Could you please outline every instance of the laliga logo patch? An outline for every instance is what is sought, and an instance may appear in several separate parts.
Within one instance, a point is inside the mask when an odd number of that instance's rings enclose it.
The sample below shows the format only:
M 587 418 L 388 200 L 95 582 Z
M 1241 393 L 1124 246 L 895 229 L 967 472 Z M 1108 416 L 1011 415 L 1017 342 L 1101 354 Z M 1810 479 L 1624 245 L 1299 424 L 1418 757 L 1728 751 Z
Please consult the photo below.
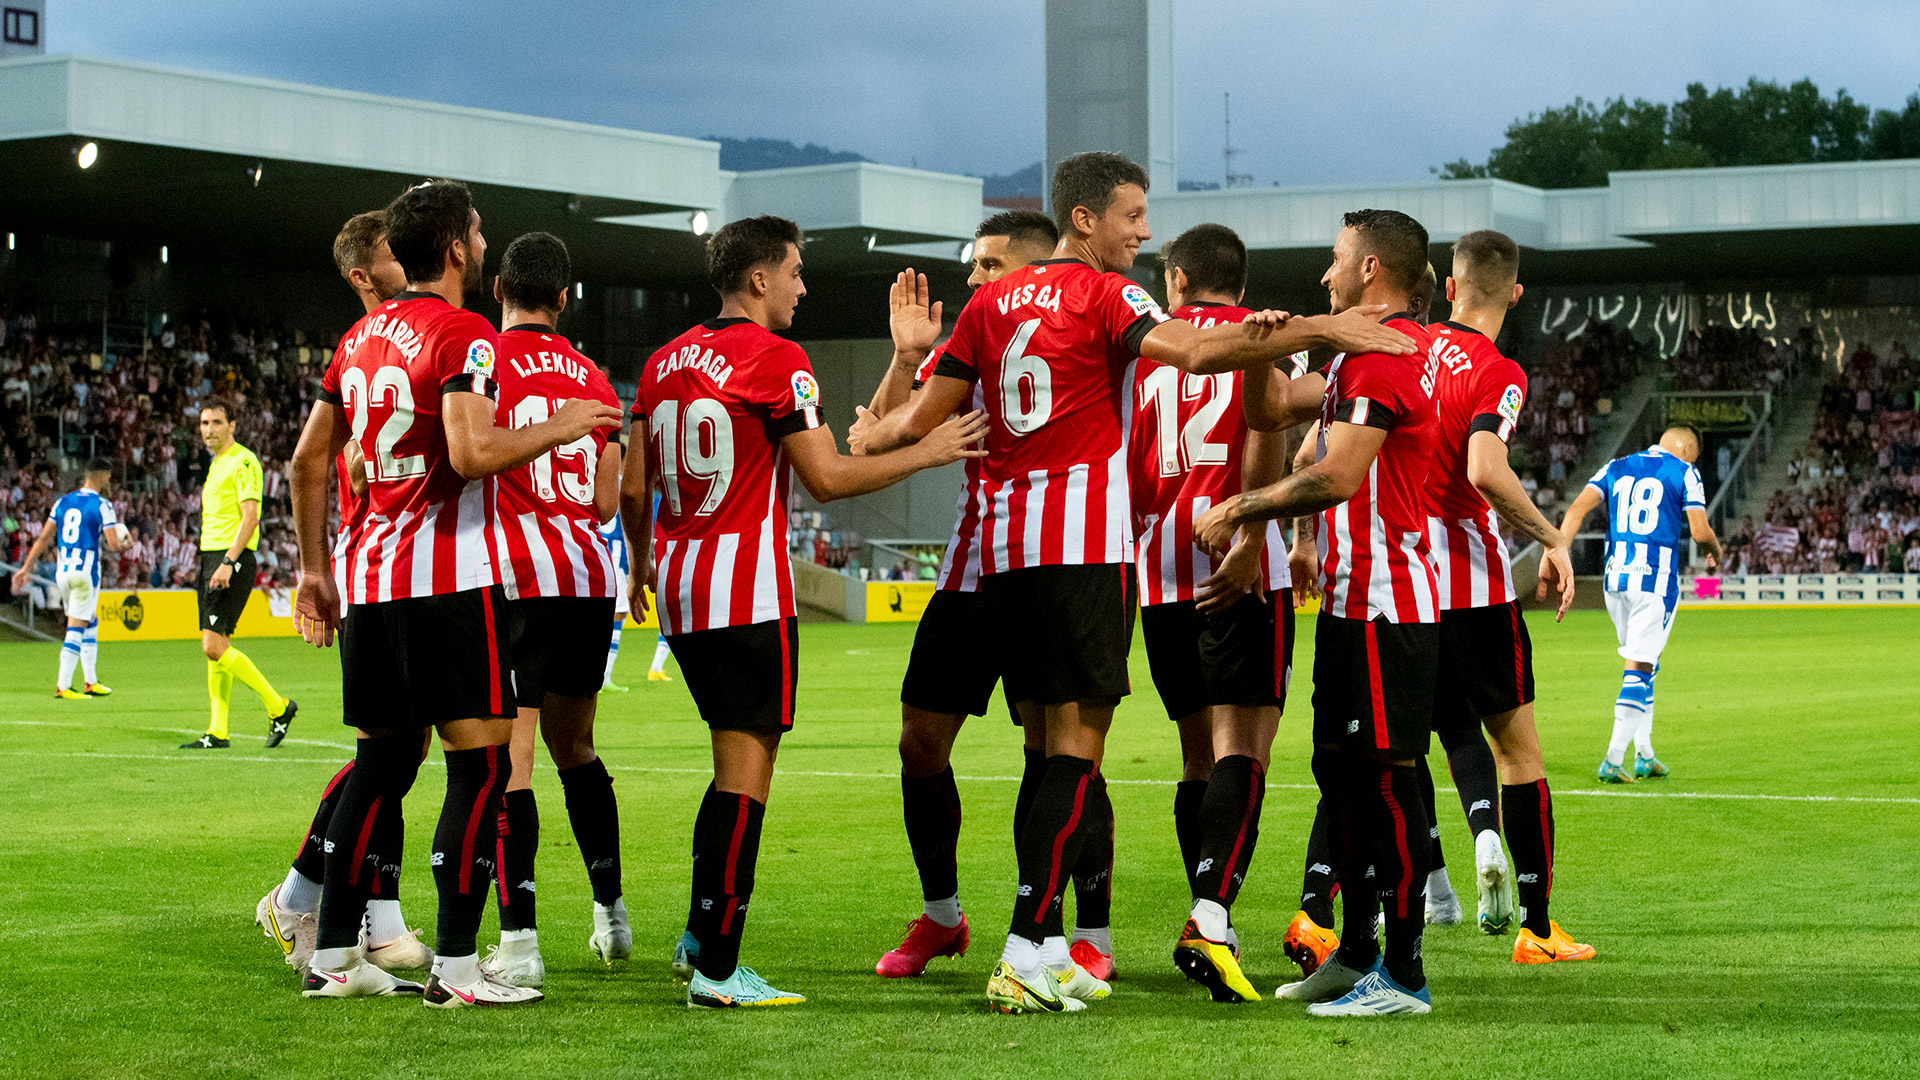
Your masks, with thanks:
M 494 368 L 495 356 L 492 344 L 482 339 L 476 339 L 468 347 L 464 372 L 468 374 L 474 374 L 491 377 Z
M 791 385 L 796 409 L 813 408 L 819 406 L 819 386 L 813 376 L 808 371 L 795 371 L 791 377 Z
M 1123 288 L 1122 297 L 1137 315 L 1145 315 L 1158 312 L 1158 305 L 1144 289 L 1134 284 L 1130 284 Z
M 1501 415 L 1511 422 L 1517 423 L 1518 416 L 1523 402 L 1523 394 L 1517 385 L 1509 385 L 1504 392 L 1498 408 Z

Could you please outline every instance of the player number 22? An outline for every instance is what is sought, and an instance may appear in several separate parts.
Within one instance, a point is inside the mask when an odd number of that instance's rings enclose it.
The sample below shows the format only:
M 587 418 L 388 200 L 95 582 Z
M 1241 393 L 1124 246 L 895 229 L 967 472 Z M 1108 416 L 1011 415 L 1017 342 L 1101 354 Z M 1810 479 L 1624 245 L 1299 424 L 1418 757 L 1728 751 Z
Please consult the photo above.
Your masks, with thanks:
M 660 401 L 649 418 L 650 434 L 656 451 L 663 498 L 675 516 L 683 513 L 680 479 L 684 475 L 692 481 L 707 481 L 707 492 L 693 513 L 705 516 L 717 511 L 730 485 L 734 464 L 732 423 L 723 403 L 709 397 L 687 401 L 683 412 L 679 400 Z
M 1659 506 L 1664 494 L 1664 486 L 1659 479 L 1652 477 L 1637 478 L 1624 476 L 1617 479 L 1612 486 L 1615 508 L 1616 532 L 1629 532 L 1635 535 L 1648 535 L 1654 531 L 1658 522 Z
M 415 416 L 415 405 L 409 380 L 404 370 L 397 367 L 378 367 L 370 377 L 361 368 L 349 367 L 341 375 L 340 388 L 352 422 L 351 436 L 354 442 L 361 442 L 369 423 L 371 406 L 391 397 L 391 410 L 376 435 L 374 453 L 366 455 L 367 480 L 377 482 L 402 480 L 427 474 L 426 458 L 419 454 L 396 456 L 393 450 L 411 427 Z

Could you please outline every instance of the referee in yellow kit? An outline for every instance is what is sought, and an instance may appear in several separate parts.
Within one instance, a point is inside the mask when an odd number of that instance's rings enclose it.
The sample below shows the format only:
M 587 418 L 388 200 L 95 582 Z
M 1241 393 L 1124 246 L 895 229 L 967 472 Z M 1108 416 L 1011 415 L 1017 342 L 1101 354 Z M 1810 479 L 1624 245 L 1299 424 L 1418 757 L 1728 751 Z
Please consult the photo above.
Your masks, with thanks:
M 229 747 L 229 697 L 236 679 L 257 693 L 270 719 L 266 748 L 280 745 L 299 706 L 293 700 L 281 697 L 245 654 L 230 645 L 231 638 L 252 591 L 255 576 L 263 482 L 262 467 L 256 455 L 235 441 L 231 407 L 216 398 L 202 409 L 199 422 L 201 436 L 212 457 L 202 488 L 198 601 L 203 650 L 207 659 L 211 717 L 208 731 L 181 749 L 211 749 Z

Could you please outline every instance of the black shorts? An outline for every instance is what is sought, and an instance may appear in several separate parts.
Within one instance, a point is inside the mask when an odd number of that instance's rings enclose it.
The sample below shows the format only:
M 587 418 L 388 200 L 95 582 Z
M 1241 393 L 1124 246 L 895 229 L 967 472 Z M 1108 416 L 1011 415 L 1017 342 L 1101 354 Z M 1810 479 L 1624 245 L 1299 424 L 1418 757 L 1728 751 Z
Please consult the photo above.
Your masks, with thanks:
M 1225 612 L 1212 615 L 1201 614 L 1192 600 L 1143 607 L 1140 617 L 1152 677 L 1170 720 L 1179 720 L 1209 706 L 1275 706 L 1283 709 L 1291 672 L 1294 626 L 1291 588 L 1263 596 L 1248 594 Z
M 987 599 L 990 625 L 1003 658 L 1002 678 L 1011 700 L 1032 701 L 1043 706 L 1079 701 L 1116 701 L 1130 693 L 1127 660 L 1133 635 L 1137 587 L 1133 568 L 1125 563 L 1028 567 L 983 576 L 980 590 Z
M 1314 668 L 1314 742 L 1370 753 L 1391 751 L 1394 757 L 1417 757 L 1428 753 L 1439 657 L 1440 624 L 1395 624 L 1380 616 L 1369 623 L 1322 613 L 1317 617 Z
M 1000 656 L 986 603 L 979 592 L 937 590 L 929 600 L 918 625 L 901 692 L 902 704 L 927 712 L 946 715 L 986 716 L 1000 671 Z
M 1495 606 L 1449 610 L 1442 612 L 1439 668 L 1433 721 L 1435 729 L 1449 745 L 1465 734 L 1477 734 L 1480 720 L 1508 712 L 1535 700 L 1530 636 L 1517 600 Z
M 255 551 L 244 550 L 238 558 L 239 566 L 233 571 L 228 587 L 218 590 L 210 590 L 207 583 L 225 557 L 225 549 L 200 552 L 197 585 L 200 629 L 232 638 L 252 592 L 257 568 Z
M 779 734 L 793 728 L 797 683 L 797 618 L 791 616 L 759 623 L 695 631 L 666 638 L 701 716 L 711 730 L 732 730 L 760 734 Z
M 341 633 L 344 723 L 360 729 L 415 729 L 458 719 L 514 716 L 516 712 L 508 641 L 509 615 L 503 587 L 497 585 L 454 593 L 347 606 Z
M 520 708 L 539 709 L 546 693 L 579 698 L 595 697 L 605 679 L 605 662 L 614 607 L 613 597 L 525 597 L 508 601 L 514 694 Z

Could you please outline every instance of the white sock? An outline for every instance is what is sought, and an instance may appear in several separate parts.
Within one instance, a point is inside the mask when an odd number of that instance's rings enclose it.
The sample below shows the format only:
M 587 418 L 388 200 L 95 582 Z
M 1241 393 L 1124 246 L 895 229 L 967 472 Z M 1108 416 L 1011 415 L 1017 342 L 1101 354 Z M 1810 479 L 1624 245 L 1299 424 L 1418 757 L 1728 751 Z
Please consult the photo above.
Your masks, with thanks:
M 1113 952 L 1110 927 L 1086 928 L 1076 927 L 1072 935 L 1071 941 L 1087 941 L 1091 943 L 1103 953 L 1111 956 Z
M 1190 913 L 1190 918 L 1204 937 L 1213 941 L 1225 941 L 1229 925 L 1227 910 L 1217 902 L 1205 899 L 1196 899 L 1193 904 Z M 1111 948 L 1101 950 L 1111 954 Z
M 611 684 L 614 667 L 619 653 L 624 618 L 616 618 L 611 631 L 611 638 L 603 685 Z
M 662 636 L 657 642 L 650 670 L 654 672 L 662 672 L 666 662 L 670 655 L 670 647 Z
M 1426 891 L 1430 901 L 1442 901 L 1453 895 L 1453 890 L 1445 867 L 1438 867 L 1431 871 L 1427 879 Z
M 941 926 L 950 929 L 959 925 L 963 917 L 957 894 L 941 900 L 928 900 L 923 903 L 924 915 Z
M 97 669 L 97 656 L 98 652 L 97 631 L 93 624 L 83 629 L 80 654 L 81 668 L 85 682 L 90 686 L 98 682 Z
M 452 957 L 441 955 L 436 956 L 431 973 L 444 981 L 459 984 L 468 984 L 478 981 L 480 977 L 477 953 L 458 957 Z
M 316 970 L 339 972 L 348 967 L 357 958 L 353 955 L 358 953 L 358 946 L 336 948 L 316 949 L 309 963 L 312 968 Z
M 1025 979 L 1037 977 L 1042 966 L 1042 946 L 1016 934 L 1009 934 L 1001 959 Z
M 1066 971 L 1074 965 L 1070 955 L 1068 939 L 1063 936 L 1047 937 L 1039 946 L 1041 963 L 1054 971 Z
M 1636 753 L 1638 757 L 1653 758 L 1655 754 L 1651 740 L 1651 731 L 1653 720 L 1651 706 L 1639 720 L 1633 732 L 1633 740 L 1636 745 Z
M 523 930 L 502 930 L 501 935 L 501 945 L 517 942 L 529 942 L 537 949 L 537 929 L 525 929 Z
M 408 935 L 410 930 L 405 921 L 398 900 L 373 899 L 369 901 L 365 922 L 368 938 L 373 944 L 384 945 Z
M 278 892 L 276 904 L 283 909 L 298 913 L 316 913 L 319 907 L 322 884 L 309 879 L 291 867 Z
M 81 658 L 82 629 L 75 627 L 66 631 L 59 658 L 59 677 L 55 689 L 69 689 L 77 665 Z
M 1606 756 L 1606 762 L 1616 766 L 1622 765 L 1625 751 L 1632 737 L 1639 718 L 1638 710 L 1616 705 L 1616 713 L 1611 741 Z

